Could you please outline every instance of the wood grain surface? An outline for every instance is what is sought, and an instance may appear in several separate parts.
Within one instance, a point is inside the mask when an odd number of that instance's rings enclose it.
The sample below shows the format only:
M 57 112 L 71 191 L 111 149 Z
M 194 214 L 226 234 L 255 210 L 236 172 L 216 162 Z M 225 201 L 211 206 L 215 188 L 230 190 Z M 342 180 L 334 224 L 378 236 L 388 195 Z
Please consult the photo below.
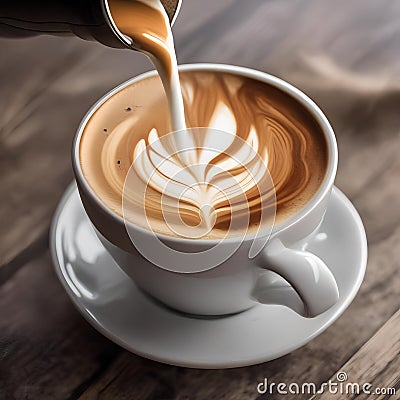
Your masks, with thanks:
M 372 396 L 378 399 L 400 398 L 399 374 L 400 242 L 400 3 L 393 1 L 354 0 L 350 1 L 308 0 L 184 0 L 181 12 L 174 27 L 179 63 L 211 62 L 241 65 L 272 73 L 294 84 L 314 99 L 328 116 L 337 135 L 340 157 L 337 186 L 345 192 L 358 209 L 366 227 L 369 244 L 369 260 L 365 280 L 357 297 L 340 319 L 324 333 L 302 348 L 275 361 L 245 368 L 210 371 L 174 367 L 147 360 L 124 351 L 91 328 L 75 309 L 55 276 L 48 250 L 47 238 L 52 215 L 62 193 L 72 178 L 70 151 L 73 136 L 81 118 L 96 99 L 120 82 L 151 68 L 144 56 L 124 50 L 115 50 L 74 38 L 41 37 L 23 40 L 0 40 L 0 316 L 0 399 L 131 399 L 135 400 L 188 399 L 275 399 L 281 395 L 258 395 L 256 385 L 265 377 L 274 382 L 314 382 L 317 386 L 344 370 L 351 381 L 370 382 L 376 387 L 396 387 L 397 395 Z M 300 399 L 310 395 L 288 395 L 283 398 Z M 346 398 L 325 393 L 321 398 Z
M 361 384 L 355 388 L 348 386 L 344 393 L 335 397 L 341 400 L 357 398 L 361 400 L 370 398 L 371 393 L 375 399 L 381 399 L 389 398 L 395 392 L 386 390 L 390 388 L 396 391 L 400 389 L 399 363 L 400 351 L 400 309 L 358 352 L 351 357 L 351 359 L 330 379 L 338 384 L 341 382 L 345 385 L 356 383 Z M 331 398 L 331 394 L 325 393 L 320 396 L 314 396 L 313 399 L 327 400 Z M 364 387 L 368 393 L 363 393 L 360 387 Z M 383 381 L 388 386 L 384 387 L 380 386 Z M 345 375 L 341 375 L 344 371 Z

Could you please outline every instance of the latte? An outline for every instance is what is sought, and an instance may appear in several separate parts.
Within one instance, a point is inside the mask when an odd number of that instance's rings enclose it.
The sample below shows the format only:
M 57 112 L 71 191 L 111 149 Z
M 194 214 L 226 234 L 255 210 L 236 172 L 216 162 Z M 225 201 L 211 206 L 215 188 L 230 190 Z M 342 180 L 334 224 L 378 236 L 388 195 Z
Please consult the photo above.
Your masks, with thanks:
M 289 95 L 264 82 L 228 73 L 198 70 L 180 72 L 187 128 L 205 127 L 214 129 L 195 129 L 183 132 L 194 142 L 195 154 L 200 154 L 202 149 L 212 147 L 221 153 L 201 159 L 196 155 L 192 165 L 203 164 L 201 168 L 192 168 L 191 173 L 200 173 L 199 185 L 189 194 L 182 187 L 194 182 L 193 178 L 174 178 L 182 165 L 182 159 L 173 159 L 165 171 L 153 164 L 155 170 L 148 174 L 145 163 L 140 167 L 141 161 L 152 160 L 152 154 L 162 154 L 157 142 L 167 149 L 171 124 L 170 109 L 162 83 L 157 76 L 140 80 L 115 94 L 96 111 L 87 124 L 81 140 L 80 155 L 82 170 L 90 186 L 105 205 L 114 212 L 139 225 L 167 235 L 185 236 L 177 227 L 179 220 L 170 222 L 169 215 L 179 215 L 184 226 L 195 227 L 200 234 L 194 237 L 211 239 L 225 237 L 229 230 L 229 236 L 240 236 L 259 227 L 263 205 L 276 205 L 276 222 L 281 222 L 301 210 L 318 190 L 326 174 L 328 158 L 326 140 L 321 128 L 307 110 Z M 207 165 L 219 169 L 219 188 L 214 186 L 216 174 L 205 179 Z M 217 189 L 228 187 L 224 171 L 237 180 L 238 186 L 230 191 Z M 180 195 L 168 187 L 168 180 L 172 179 L 181 189 Z M 136 178 L 134 187 L 126 190 L 127 177 Z M 255 161 L 254 152 L 267 168 L 263 170 Z M 251 152 L 244 154 L 239 153 L 239 146 L 250 148 Z M 132 204 L 127 215 L 124 202 L 129 200 Z M 227 144 L 224 149 L 218 143 L 218 137 Z M 237 165 L 227 162 L 233 159 L 238 161 Z M 255 170 L 263 172 L 255 177 Z M 274 223 L 268 218 L 264 224 Z M 249 218 L 243 219 L 242 210 Z M 234 224 L 236 216 L 239 223 Z
M 107 207 L 131 222 L 158 233 L 195 239 L 209 239 L 238 236 L 267 227 L 294 214 L 308 202 L 320 186 L 327 168 L 327 147 L 323 134 L 317 124 L 304 109 L 286 94 L 262 82 L 227 73 L 195 71 L 179 74 L 172 33 L 167 15 L 160 0 L 109 0 L 110 11 L 119 30 L 132 39 L 134 47 L 149 56 L 160 76 L 141 80 L 117 93 L 98 109 L 87 124 L 81 140 L 80 155 L 83 173 L 96 194 Z

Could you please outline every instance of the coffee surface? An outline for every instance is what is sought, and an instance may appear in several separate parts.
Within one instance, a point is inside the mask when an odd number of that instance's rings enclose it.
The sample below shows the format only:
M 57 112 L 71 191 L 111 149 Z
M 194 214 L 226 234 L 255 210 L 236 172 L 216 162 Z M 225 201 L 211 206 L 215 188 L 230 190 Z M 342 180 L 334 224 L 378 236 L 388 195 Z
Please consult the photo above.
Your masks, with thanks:
M 236 224 L 234 230 L 229 231 L 229 236 L 238 236 L 257 227 L 260 222 L 260 210 L 263 198 L 270 196 L 265 204 L 271 207 L 272 191 L 267 178 L 271 175 L 276 197 L 276 221 L 280 222 L 291 216 L 304 207 L 317 191 L 326 174 L 328 157 L 325 137 L 319 126 L 306 109 L 290 96 L 263 82 L 233 74 L 211 71 L 185 71 L 180 74 L 187 128 L 208 127 L 217 129 L 194 130 L 191 140 L 199 147 L 218 141 L 227 131 L 232 139 L 221 154 L 203 158 L 205 169 L 191 169 L 192 179 L 199 172 L 203 178 L 208 165 L 224 167 L 236 177 L 240 177 L 238 188 L 244 194 L 247 201 L 249 219 L 246 224 Z M 228 199 L 215 190 L 208 193 L 207 201 L 201 198 L 212 180 L 200 180 L 201 185 L 192 194 L 182 198 L 176 203 L 164 202 L 174 197 L 173 191 L 165 191 L 166 186 L 144 168 L 138 169 L 142 154 L 151 159 L 149 148 L 155 153 L 159 150 L 156 144 L 170 133 L 171 121 L 168 102 L 159 77 L 150 77 L 139 81 L 114 95 L 101 106 L 90 119 L 83 134 L 80 147 L 80 157 L 83 173 L 95 193 L 110 210 L 122 216 L 126 210 L 124 202 L 128 201 L 137 207 L 131 207 L 125 217 L 137 224 L 167 235 L 180 236 L 165 220 L 170 204 L 178 205 L 170 212 L 180 215 L 186 225 L 193 227 L 203 228 L 202 221 L 206 215 L 206 230 L 202 238 L 223 238 L 236 215 L 230 209 Z M 240 143 L 249 148 L 268 168 L 269 173 L 262 175 L 260 179 L 247 179 L 241 164 L 234 166 L 226 163 L 230 153 L 239 154 Z M 123 194 L 127 176 L 149 184 L 132 188 Z M 243 198 L 235 197 L 235 191 L 230 191 L 231 199 L 239 214 L 243 211 Z M 171 164 L 166 170 L 159 167 L 159 176 L 169 180 L 175 173 Z M 241 160 L 254 171 L 253 158 L 246 153 Z M 174 162 L 175 167 L 183 164 L 181 157 Z M 184 185 L 189 183 L 179 178 L 177 182 Z M 172 171 L 167 177 L 165 171 Z

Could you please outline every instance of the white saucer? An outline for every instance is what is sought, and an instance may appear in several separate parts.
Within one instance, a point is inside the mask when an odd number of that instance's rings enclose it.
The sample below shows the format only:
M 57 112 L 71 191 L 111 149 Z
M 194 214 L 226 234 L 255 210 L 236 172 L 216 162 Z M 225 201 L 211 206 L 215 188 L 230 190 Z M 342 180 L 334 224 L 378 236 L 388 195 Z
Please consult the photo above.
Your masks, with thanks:
M 189 317 L 162 306 L 144 295 L 118 267 L 99 242 L 84 211 L 75 184 L 67 189 L 55 215 L 50 235 L 51 249 L 55 268 L 60 280 L 74 303 L 86 319 L 100 332 L 129 351 L 154 360 L 174 365 L 199 368 L 228 368 L 256 364 L 280 357 L 300 347 L 321 333 L 341 315 L 355 297 L 364 276 L 367 258 L 367 244 L 363 224 L 356 210 L 342 192 L 335 188 L 324 220 L 314 241 L 308 248 L 328 263 L 339 285 L 340 301 L 332 308 L 314 319 L 305 319 L 286 307 L 270 305 L 258 305 L 247 311 L 227 317 L 208 319 Z

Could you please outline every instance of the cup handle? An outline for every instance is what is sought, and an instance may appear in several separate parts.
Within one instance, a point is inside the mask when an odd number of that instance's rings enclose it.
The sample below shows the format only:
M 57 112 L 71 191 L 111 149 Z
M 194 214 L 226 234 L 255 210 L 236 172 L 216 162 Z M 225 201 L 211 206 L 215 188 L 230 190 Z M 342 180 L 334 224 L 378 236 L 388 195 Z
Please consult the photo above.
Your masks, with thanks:
M 317 316 L 332 307 L 339 300 L 339 293 L 337 284 L 332 273 L 324 262 L 318 257 L 310 252 L 292 249 L 285 247 L 280 239 L 273 239 L 257 258 L 257 265 L 262 268 L 275 272 L 287 281 L 291 286 L 281 286 L 277 287 L 271 286 L 267 288 L 263 287 L 263 283 L 258 283 L 253 294 L 256 299 L 264 304 L 279 304 L 287 306 L 303 316 L 309 318 Z

